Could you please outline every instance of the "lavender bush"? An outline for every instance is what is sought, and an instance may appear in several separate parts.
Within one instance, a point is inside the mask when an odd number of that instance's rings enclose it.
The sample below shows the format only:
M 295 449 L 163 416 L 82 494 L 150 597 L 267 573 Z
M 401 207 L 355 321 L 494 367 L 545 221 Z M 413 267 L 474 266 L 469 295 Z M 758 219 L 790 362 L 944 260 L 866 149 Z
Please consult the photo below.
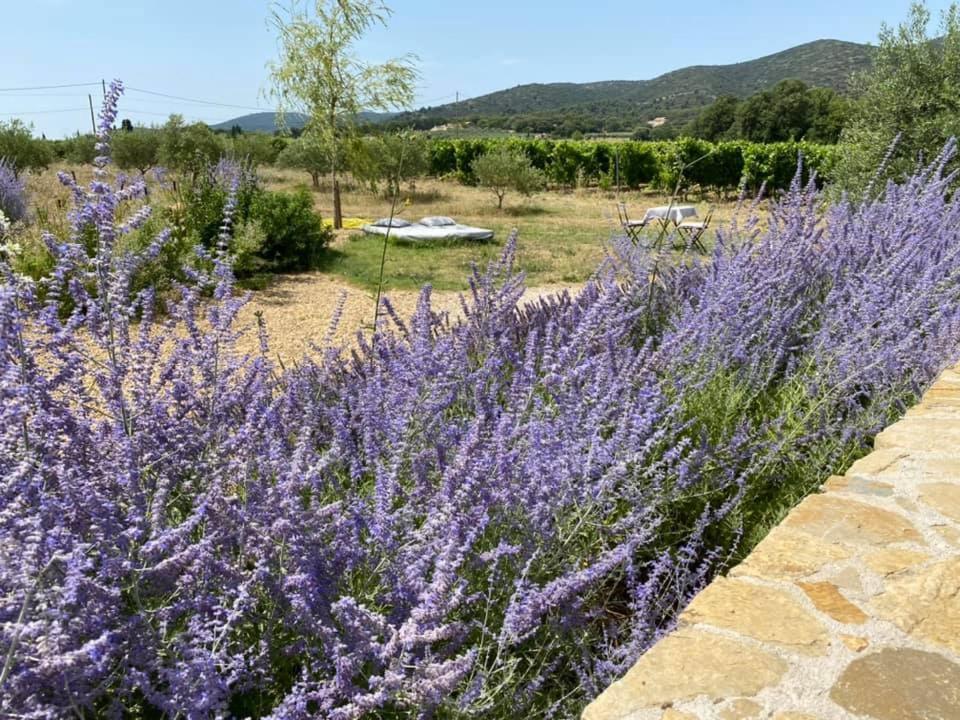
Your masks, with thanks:
M 27 211 L 26 189 L 24 183 L 18 176 L 12 164 L 0 156 L 0 213 L 10 222 L 20 221 L 26 217 Z
M 955 149 L 875 203 L 834 206 L 821 216 L 816 189 L 795 185 L 762 229 L 752 220 L 723 233 L 709 263 L 678 265 L 650 284 L 652 259 L 626 243 L 577 297 L 559 296 L 517 309 L 523 279 L 512 270 L 512 240 L 501 262 L 474 278 L 459 321 L 434 313 L 427 288 L 413 317 L 404 321 L 385 303 L 392 325 L 345 354 L 326 348 L 282 373 L 268 361 L 266 328 L 258 327 L 262 353 L 246 357 L 235 351 L 239 307 L 225 251 L 232 227 L 232 201 L 206 275 L 196 272 L 160 320 L 149 289 L 134 293 L 130 277 L 169 241 L 162 231 L 141 255 L 123 252 L 123 238 L 147 220 L 140 184 L 111 185 L 106 158 L 120 85 L 114 84 L 104 104 L 96 178 L 87 189 L 68 183 L 76 200 L 69 239 L 47 238 L 58 264 L 43 292 L 4 266 L 0 311 L 0 715 L 16 717 L 260 717 L 283 718 L 570 717 L 656 639 L 691 595 L 750 543 L 753 534 L 794 498 L 846 463 L 955 356 L 960 336 L 960 203 L 949 198 L 943 167 Z

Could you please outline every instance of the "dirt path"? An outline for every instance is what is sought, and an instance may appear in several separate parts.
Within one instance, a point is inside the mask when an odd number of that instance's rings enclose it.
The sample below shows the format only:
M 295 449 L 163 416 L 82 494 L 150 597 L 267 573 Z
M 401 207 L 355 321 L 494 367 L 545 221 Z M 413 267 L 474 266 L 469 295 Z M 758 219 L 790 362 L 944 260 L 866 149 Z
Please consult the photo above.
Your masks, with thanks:
M 261 313 L 268 331 L 272 353 L 288 363 L 302 356 L 311 343 L 321 344 L 328 333 L 336 307 L 342 295 L 346 297 L 340 322 L 333 336 L 333 343 L 338 344 L 351 341 L 359 330 L 372 327 L 375 297 L 372 293 L 327 274 L 315 272 L 285 276 L 267 289 L 254 293 L 252 300 L 244 309 L 241 316 L 241 325 L 254 323 L 257 311 Z M 415 291 L 397 290 L 386 293 L 400 316 L 407 319 L 414 311 L 419 293 Z M 432 304 L 437 311 L 459 312 L 459 292 L 433 292 Z M 531 300 L 567 289 L 577 291 L 581 285 L 558 285 L 528 288 L 522 300 Z M 241 343 L 242 350 L 254 351 L 256 347 L 256 338 L 249 334 Z

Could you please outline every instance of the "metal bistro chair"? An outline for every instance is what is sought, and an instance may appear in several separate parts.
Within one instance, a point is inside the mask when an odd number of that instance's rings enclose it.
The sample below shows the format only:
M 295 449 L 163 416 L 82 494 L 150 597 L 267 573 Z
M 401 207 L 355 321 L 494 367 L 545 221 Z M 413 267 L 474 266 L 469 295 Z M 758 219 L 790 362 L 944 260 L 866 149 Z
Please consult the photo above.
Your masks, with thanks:
M 631 220 L 628 215 L 625 202 L 619 202 L 617 206 L 620 225 L 627 236 L 635 245 L 641 244 L 641 231 L 645 228 L 648 223 L 647 219 L 639 220 Z
M 705 233 L 709 226 L 713 215 L 713 209 L 711 207 L 703 221 L 686 221 L 680 222 L 677 226 L 677 231 L 680 236 L 684 238 L 701 252 L 706 253 L 706 248 L 701 240 L 701 236 Z

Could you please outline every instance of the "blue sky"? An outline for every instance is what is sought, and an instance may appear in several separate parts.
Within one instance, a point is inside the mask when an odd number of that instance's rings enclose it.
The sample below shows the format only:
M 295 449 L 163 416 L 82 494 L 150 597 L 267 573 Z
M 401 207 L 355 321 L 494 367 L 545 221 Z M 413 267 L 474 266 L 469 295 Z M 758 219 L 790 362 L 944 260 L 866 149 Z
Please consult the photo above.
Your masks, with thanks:
M 628 0 L 559 1 L 533 0 L 387 0 L 395 12 L 388 29 L 372 31 L 359 47 L 363 57 L 373 61 L 413 52 L 419 56 L 418 106 L 451 101 L 458 90 L 462 99 L 529 82 L 647 79 L 690 64 L 724 64 L 751 59 L 823 37 L 874 43 L 882 22 L 897 24 L 908 16 L 908 0 L 806 0 L 802 3 L 767 0 L 687 0 L 683 3 Z M 129 87 L 238 106 L 233 108 L 174 100 L 131 90 L 121 104 L 121 116 L 145 124 L 162 122 L 171 111 L 212 124 L 249 111 L 245 108 L 272 109 L 261 93 L 269 80 L 265 66 L 276 50 L 267 22 L 269 0 L 30 0 L 4 3 L 2 41 L 0 45 L 0 89 L 97 82 L 119 76 Z M 90 128 L 86 93 L 99 100 L 99 86 L 25 91 L 0 91 L 0 120 L 17 115 L 51 138 Z M 948 2 L 928 2 L 937 13 Z

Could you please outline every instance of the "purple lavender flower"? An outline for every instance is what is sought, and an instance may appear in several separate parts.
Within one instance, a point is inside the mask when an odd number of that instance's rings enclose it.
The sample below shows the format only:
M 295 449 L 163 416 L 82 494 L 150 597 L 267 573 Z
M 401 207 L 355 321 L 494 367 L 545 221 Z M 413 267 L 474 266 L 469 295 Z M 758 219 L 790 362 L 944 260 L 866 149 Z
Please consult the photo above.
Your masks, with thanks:
M 27 214 L 27 206 L 26 189 L 22 180 L 18 178 L 11 163 L 0 157 L 0 212 L 11 222 L 23 220 Z
M 663 633 L 692 595 L 753 542 L 760 516 L 841 468 L 955 356 L 960 334 L 960 204 L 944 171 L 956 148 L 877 200 L 822 210 L 817 189 L 795 183 L 760 231 L 750 218 L 723 231 L 709 263 L 680 262 L 651 281 L 651 258 L 624 241 L 577 297 L 564 294 L 517 308 L 524 280 L 513 268 L 515 237 L 485 273 L 474 272 L 460 320 L 434 311 L 426 287 L 413 316 L 382 329 L 375 342 L 360 336 L 352 353 L 323 347 L 286 372 L 272 365 L 263 333 L 260 353 L 248 357 L 236 351 L 241 306 L 224 253 L 215 249 L 211 276 L 195 271 L 158 319 L 152 292 L 133 293 L 131 276 L 167 242 L 162 232 L 143 254 L 127 254 L 122 238 L 147 220 L 143 184 L 111 178 L 107 153 L 121 85 L 114 83 L 102 113 L 97 174 L 87 188 L 63 177 L 74 198 L 69 237 L 46 237 L 57 267 L 41 287 L 0 267 L 0 659 L 0 715 L 29 717 L 159 715 L 191 717 L 342 718 L 417 716 L 570 717 Z M 221 246 L 232 231 L 231 199 L 221 230 Z M 241 181 L 224 165 L 218 172 L 233 191 Z

